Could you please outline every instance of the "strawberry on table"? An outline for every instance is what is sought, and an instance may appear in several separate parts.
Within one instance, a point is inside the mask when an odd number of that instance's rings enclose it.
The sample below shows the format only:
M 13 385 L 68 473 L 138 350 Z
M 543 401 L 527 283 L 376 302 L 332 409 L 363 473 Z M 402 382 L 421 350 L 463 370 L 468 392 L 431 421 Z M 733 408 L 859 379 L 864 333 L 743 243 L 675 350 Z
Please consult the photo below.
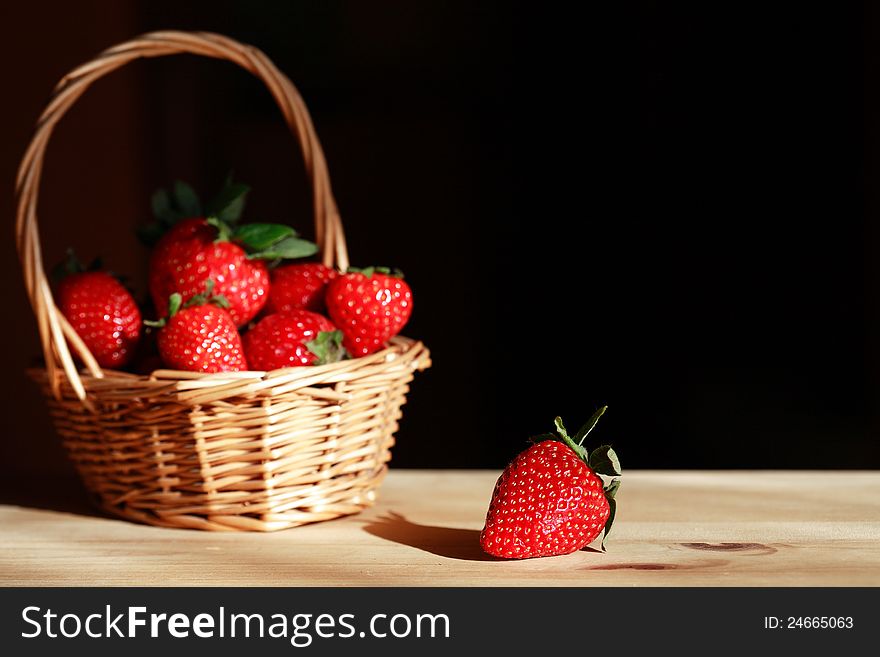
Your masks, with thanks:
M 388 268 L 371 267 L 363 269 L 352 268 L 332 280 L 328 286 L 326 300 L 328 312 L 335 325 L 342 331 L 344 336 L 343 345 L 353 357 L 365 356 L 381 349 L 389 339 L 398 334 L 408 321 L 412 312 L 412 291 L 399 272 L 393 273 Z
M 346 356 L 345 352 L 341 345 L 342 333 L 335 328 L 331 322 L 320 314 L 304 310 L 294 310 L 268 315 L 262 319 L 244 335 L 243 342 L 246 358 L 251 369 L 268 371 L 288 367 L 316 365 L 337 362 Z
M 163 312 L 171 294 L 179 293 L 185 301 L 201 293 L 207 280 L 214 281 L 217 294 L 228 299 L 230 315 L 237 326 L 244 326 L 262 310 L 269 296 L 270 280 L 267 262 L 311 255 L 318 251 L 315 245 L 298 237 L 292 228 L 278 224 L 257 223 L 237 225 L 249 187 L 239 184 L 229 183 L 203 214 L 200 202 L 190 187 L 178 181 L 172 195 L 160 189 L 153 197 L 153 207 L 159 221 L 140 232 L 143 240 L 156 244 L 149 265 L 149 286 L 151 295 L 158 311 Z
M 103 271 L 85 271 L 71 251 L 65 264 L 55 271 L 65 274 L 58 286 L 59 309 L 88 348 L 100 366 L 107 368 L 121 368 L 128 364 L 134 355 L 141 333 L 141 315 L 137 305 L 129 291 L 110 273 Z
M 195 296 L 184 303 L 180 294 L 173 293 L 168 303 L 169 312 L 167 318 L 146 324 L 159 328 L 157 339 L 158 349 L 162 360 L 168 368 L 189 371 L 211 373 L 233 371 L 246 371 L 248 367 L 239 333 L 230 315 L 224 308 L 229 303 L 221 296 L 212 296 L 213 283 L 209 280 L 206 285 L 206 293 Z
M 326 308 L 325 301 L 325 296 L 328 285 L 337 275 L 336 271 L 320 263 L 297 263 L 279 266 L 271 271 L 271 288 L 265 310 L 270 313 L 300 309 L 316 312 L 324 312 Z
M 617 456 L 609 446 L 601 446 L 591 453 L 581 445 L 607 408 L 602 406 L 572 439 L 567 433 L 561 419 L 556 417 L 557 434 L 546 434 L 537 438 L 538 442 L 518 455 L 507 467 L 496 483 L 480 540 L 483 550 L 496 557 L 517 559 L 566 554 L 579 550 L 595 540 L 603 530 L 602 550 L 616 512 L 615 495 L 619 487 L 620 465 Z M 607 486 L 599 475 L 613 477 Z

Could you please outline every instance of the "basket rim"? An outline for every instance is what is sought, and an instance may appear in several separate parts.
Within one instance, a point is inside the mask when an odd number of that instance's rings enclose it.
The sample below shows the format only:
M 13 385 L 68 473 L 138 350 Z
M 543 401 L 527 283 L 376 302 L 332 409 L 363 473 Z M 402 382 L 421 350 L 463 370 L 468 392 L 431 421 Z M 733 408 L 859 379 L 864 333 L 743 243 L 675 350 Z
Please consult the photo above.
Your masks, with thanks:
M 314 395 L 342 401 L 349 398 L 349 394 L 317 388 L 347 383 L 371 376 L 424 370 L 431 366 L 430 352 L 421 341 L 395 335 L 384 349 L 367 356 L 317 366 L 284 368 L 268 371 L 251 370 L 239 372 L 203 373 L 169 370 L 157 370 L 150 374 L 139 375 L 115 370 L 104 370 L 101 377 L 95 376 L 86 369 L 81 370 L 82 381 L 88 397 L 122 402 L 127 399 L 144 398 L 170 398 L 188 405 L 218 401 L 232 397 L 268 397 L 301 390 Z M 27 368 L 26 373 L 39 383 L 50 383 L 48 370 L 40 366 Z M 75 392 L 65 379 L 59 382 L 65 398 L 75 397 Z

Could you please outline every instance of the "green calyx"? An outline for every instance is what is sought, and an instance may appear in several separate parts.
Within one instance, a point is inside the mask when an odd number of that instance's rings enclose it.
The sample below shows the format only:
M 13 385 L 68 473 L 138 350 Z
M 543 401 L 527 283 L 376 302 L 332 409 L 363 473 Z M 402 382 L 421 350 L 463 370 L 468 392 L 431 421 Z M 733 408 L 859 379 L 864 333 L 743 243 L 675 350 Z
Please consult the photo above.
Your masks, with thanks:
M 181 305 L 180 295 L 175 293 L 171 295 L 169 303 L 169 316 L 174 316 L 179 309 L 209 304 L 215 305 L 221 308 L 226 309 L 230 307 L 230 303 L 224 295 L 213 295 L 215 284 L 212 279 L 207 279 L 205 283 L 205 292 L 192 297 L 185 303 Z M 175 297 L 179 298 L 175 303 L 174 299 Z
M 183 219 L 201 216 L 202 212 L 202 204 L 193 188 L 185 182 L 177 180 L 170 190 L 159 189 L 151 196 L 151 205 L 154 221 L 137 229 L 137 233 L 141 242 L 148 246 L 153 246 L 167 230 Z
M 215 217 L 211 216 L 206 219 L 206 223 L 217 229 L 217 235 L 214 241 L 215 243 L 220 242 L 226 242 L 231 241 L 233 233 L 233 228 L 227 223 Z
M 397 278 L 404 279 L 404 274 L 400 269 L 377 266 L 371 266 L 366 268 L 350 267 L 346 270 L 346 273 L 362 273 L 365 277 L 370 278 L 377 273 Z
M 169 296 L 168 311 L 166 316 L 158 320 L 144 320 L 144 325 L 156 328 L 161 328 L 167 325 L 168 321 L 178 313 L 181 309 L 196 306 L 211 304 L 227 310 L 230 306 L 228 299 L 222 295 L 213 295 L 213 292 L 215 284 L 213 280 L 208 279 L 205 284 L 205 292 L 192 297 L 184 303 L 182 295 L 178 293 L 174 293 Z
M 160 189 L 151 196 L 151 205 L 154 218 L 153 222 L 138 229 L 138 237 L 146 246 L 153 246 L 167 230 L 183 219 L 205 216 L 215 217 L 228 224 L 236 224 L 240 218 L 250 186 L 234 182 L 230 174 L 218 195 L 209 204 L 203 205 L 197 194 L 191 186 L 182 181 L 176 181 L 170 190 Z
M 251 189 L 247 184 L 233 182 L 231 172 L 227 177 L 223 187 L 218 194 L 205 208 L 206 215 L 215 217 L 229 224 L 235 224 L 239 221 L 243 211 L 247 195 Z
M 620 479 L 613 479 L 603 488 L 609 508 L 609 515 L 605 525 L 601 545 L 601 549 L 604 553 L 606 549 L 605 544 L 612 524 L 616 515 L 616 494 L 620 486 Z
M 343 334 L 339 329 L 332 331 L 323 331 L 319 332 L 315 339 L 305 343 L 305 345 L 317 358 L 315 365 L 321 365 L 339 362 L 350 357 L 346 349 L 342 346 Z
M 216 228 L 218 232 L 215 242 L 231 241 L 237 243 L 245 249 L 248 259 L 274 260 L 295 259 L 314 255 L 317 251 L 317 245 L 307 240 L 299 238 L 295 230 L 291 227 L 279 224 L 259 223 L 254 223 L 237 226 L 232 226 L 217 217 L 209 217 L 206 221 L 210 225 Z
M 98 271 L 104 267 L 101 258 L 97 257 L 86 268 L 81 262 L 72 248 L 67 248 L 64 259 L 53 268 L 50 275 L 56 283 L 68 276 L 79 273 Z
M 160 189 L 153 194 L 151 201 L 155 221 L 139 229 L 138 233 L 142 242 L 152 247 L 167 230 L 183 219 L 205 216 L 208 223 L 218 230 L 216 241 L 232 241 L 238 243 L 247 251 L 249 259 L 273 260 L 294 259 L 315 255 L 318 246 L 309 241 L 299 238 L 292 228 L 279 224 L 257 223 L 239 225 L 246 198 L 250 190 L 248 185 L 234 182 L 230 174 L 218 195 L 210 202 L 203 205 L 193 188 L 182 181 L 175 182 L 171 190 Z
M 597 410 L 585 424 L 580 428 L 573 438 L 569 435 L 560 417 L 555 418 L 556 434 L 544 434 L 540 439 L 552 439 L 560 441 L 566 445 L 597 474 L 611 478 L 604 486 L 603 491 L 609 506 L 609 516 L 605 525 L 601 548 L 604 553 L 606 541 L 616 514 L 616 503 L 615 496 L 620 486 L 620 477 L 622 473 L 619 459 L 615 452 L 610 445 L 601 445 L 591 452 L 583 446 L 583 442 L 595 427 L 601 417 L 607 409 L 606 405 Z

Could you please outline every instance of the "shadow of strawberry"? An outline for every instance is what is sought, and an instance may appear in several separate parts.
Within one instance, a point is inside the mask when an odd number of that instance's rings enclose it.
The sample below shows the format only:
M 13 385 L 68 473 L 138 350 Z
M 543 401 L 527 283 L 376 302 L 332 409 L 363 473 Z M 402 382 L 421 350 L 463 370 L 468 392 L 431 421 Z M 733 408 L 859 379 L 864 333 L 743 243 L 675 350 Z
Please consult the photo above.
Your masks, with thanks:
M 363 528 L 366 532 L 374 536 L 400 544 L 409 546 L 445 558 L 468 561 L 500 561 L 482 551 L 479 542 L 480 530 L 423 525 L 411 522 L 398 513 L 392 511 L 366 522 Z

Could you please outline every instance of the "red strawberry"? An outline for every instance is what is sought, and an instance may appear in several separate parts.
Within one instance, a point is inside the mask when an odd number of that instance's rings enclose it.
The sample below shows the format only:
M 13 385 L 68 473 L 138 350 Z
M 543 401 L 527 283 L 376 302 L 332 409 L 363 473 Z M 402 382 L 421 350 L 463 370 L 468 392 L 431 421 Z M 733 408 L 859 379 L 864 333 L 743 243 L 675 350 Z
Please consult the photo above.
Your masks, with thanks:
M 176 183 L 172 194 L 160 189 L 153 197 L 152 204 L 158 222 L 140 230 L 142 240 L 155 245 L 150 261 L 149 282 L 150 292 L 158 312 L 164 312 L 170 294 L 179 293 L 185 301 L 201 293 L 208 279 L 215 282 L 217 292 L 229 301 L 229 312 L 237 326 L 243 326 L 259 313 L 269 296 L 270 282 L 265 260 L 302 257 L 314 254 L 318 248 L 313 244 L 297 238 L 292 228 L 275 224 L 248 224 L 234 227 L 240 216 L 249 187 L 229 181 L 203 215 L 201 203 L 192 188 L 181 182 Z
M 229 241 L 218 241 L 218 231 L 203 218 L 189 218 L 176 225 L 159 240 L 151 257 L 149 271 L 149 287 L 156 309 L 161 312 L 171 294 L 179 293 L 185 301 L 200 293 L 209 279 L 215 281 L 217 293 L 225 297 L 230 303 L 229 314 L 238 327 L 252 320 L 262 308 L 268 297 L 270 281 L 266 264 L 260 260 L 251 260 L 242 247 Z
M 603 406 L 572 439 L 568 435 L 560 418 L 555 419 L 558 435 L 548 434 L 542 440 L 518 455 L 506 468 L 496 484 L 480 540 L 483 550 L 494 556 L 505 558 L 525 558 L 566 554 L 579 550 L 597 538 L 604 528 L 602 550 L 616 511 L 615 493 L 619 487 L 619 479 L 614 479 L 606 486 L 598 475 L 619 476 L 621 472 L 617 456 L 609 446 L 602 446 L 590 453 L 580 445 L 607 408 Z
M 59 309 L 89 349 L 101 367 L 120 368 L 129 363 L 135 352 L 141 333 L 141 314 L 132 296 L 121 283 L 108 273 L 101 271 L 80 271 L 66 276 L 58 285 Z M 71 263 L 76 261 L 71 255 Z
M 304 310 L 292 310 L 292 311 L 267 315 L 245 334 L 243 343 L 247 361 L 252 369 L 266 371 L 288 367 L 315 365 L 340 361 L 345 354 L 341 346 L 342 334 L 324 317 L 319 314 Z
M 271 272 L 271 288 L 268 301 L 264 309 L 270 313 L 301 309 L 309 310 L 315 312 L 323 312 L 325 308 L 325 297 L 326 289 L 330 281 L 338 275 L 336 271 L 319 263 L 304 263 L 280 266 Z
M 343 345 L 353 357 L 365 356 L 381 349 L 390 338 L 398 334 L 408 321 L 412 311 L 412 294 L 409 286 L 400 276 L 390 275 L 388 268 L 369 268 L 358 270 L 352 268 L 345 274 L 337 276 L 328 286 L 326 300 L 329 314 L 335 325 L 341 329 L 344 335 Z
M 169 318 L 150 324 L 160 327 L 157 338 L 159 353 L 166 366 L 173 369 L 208 373 L 232 371 L 243 371 L 248 369 L 239 333 L 229 313 L 220 306 L 227 302 L 221 297 L 206 298 L 211 294 L 209 282 L 207 294 L 196 295 L 183 306 L 181 294 L 174 293 L 169 300 Z

